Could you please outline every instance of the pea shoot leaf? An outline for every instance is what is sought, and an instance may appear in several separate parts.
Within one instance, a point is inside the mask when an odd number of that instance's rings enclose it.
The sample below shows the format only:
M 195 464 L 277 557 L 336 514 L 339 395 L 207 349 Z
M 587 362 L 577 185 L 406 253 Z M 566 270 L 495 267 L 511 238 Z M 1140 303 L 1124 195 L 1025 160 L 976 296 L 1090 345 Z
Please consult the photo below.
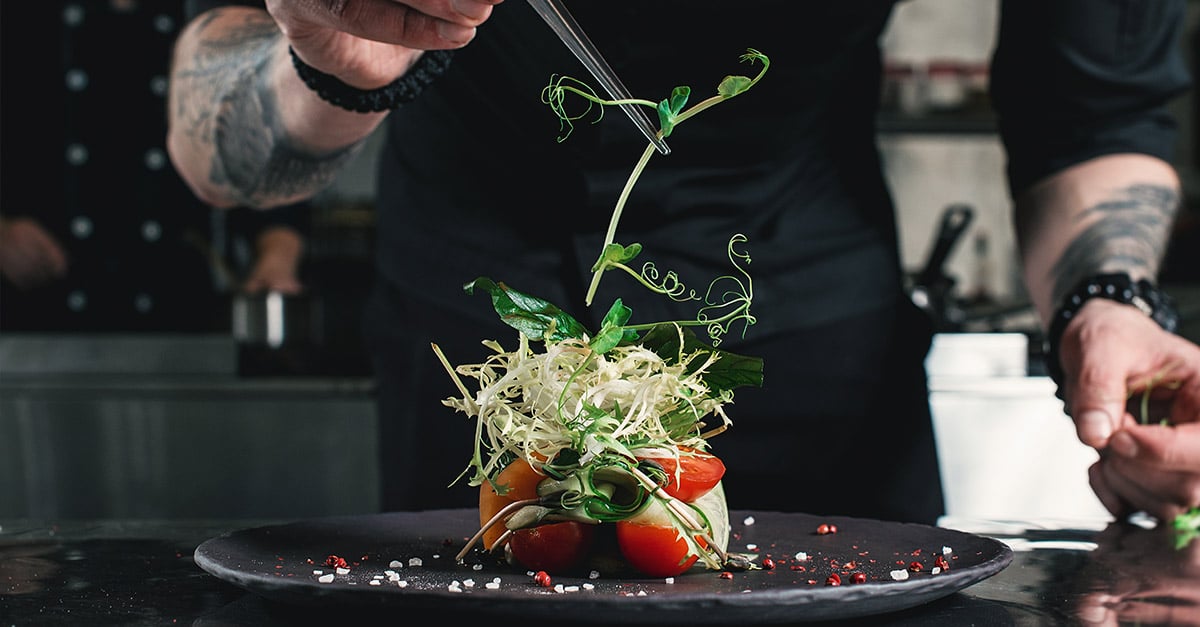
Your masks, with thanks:
M 752 84 L 752 80 L 745 76 L 726 76 L 718 86 L 718 93 L 725 98 L 730 98 L 739 94 L 747 90 Z
M 639 243 L 634 243 L 628 246 L 624 246 L 614 242 L 607 245 L 602 252 L 600 257 L 590 270 L 597 273 L 601 268 L 616 264 L 626 264 L 640 254 L 643 246 Z
M 622 299 L 616 299 L 602 322 L 601 329 L 589 344 L 592 349 L 601 354 L 605 354 L 615 347 L 623 342 L 631 343 L 637 341 L 638 335 L 635 330 L 622 327 L 630 318 L 632 310 L 623 304 Z
M 674 129 L 675 123 L 675 119 L 683 110 L 686 105 L 691 92 L 690 86 L 678 86 L 673 89 L 671 94 L 668 98 L 661 101 L 657 107 L 661 129 L 664 138 L 669 137 Z

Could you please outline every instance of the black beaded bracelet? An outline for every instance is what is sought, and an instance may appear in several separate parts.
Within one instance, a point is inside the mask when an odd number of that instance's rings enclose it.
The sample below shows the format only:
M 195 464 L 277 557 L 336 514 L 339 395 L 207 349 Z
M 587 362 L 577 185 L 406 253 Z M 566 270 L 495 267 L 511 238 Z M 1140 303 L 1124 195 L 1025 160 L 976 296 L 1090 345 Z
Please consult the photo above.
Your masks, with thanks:
M 1122 273 L 1096 275 L 1084 280 L 1068 295 L 1051 320 L 1047 336 L 1046 365 L 1048 373 L 1057 385 L 1059 399 L 1063 398 L 1062 386 L 1064 373 L 1059 359 L 1059 348 L 1065 328 L 1086 302 L 1094 298 L 1101 298 L 1136 307 L 1170 333 L 1178 332 L 1179 317 L 1172 301 L 1168 295 L 1146 279 L 1134 282 L 1129 275 Z
M 344 109 L 361 113 L 389 111 L 415 99 L 422 90 L 448 69 L 454 52 L 448 50 L 425 51 L 416 64 L 402 76 L 385 86 L 372 90 L 363 90 L 350 86 L 334 76 L 320 71 L 303 62 L 290 46 L 289 51 L 295 68 L 302 81 L 322 99 Z

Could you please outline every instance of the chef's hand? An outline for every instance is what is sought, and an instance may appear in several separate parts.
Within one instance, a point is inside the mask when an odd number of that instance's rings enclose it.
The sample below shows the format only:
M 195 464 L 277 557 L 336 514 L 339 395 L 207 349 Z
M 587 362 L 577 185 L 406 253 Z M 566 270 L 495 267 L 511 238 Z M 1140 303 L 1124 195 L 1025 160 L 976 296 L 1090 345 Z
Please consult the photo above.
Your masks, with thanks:
M 1140 510 L 1166 521 L 1200 502 L 1200 346 L 1165 331 L 1134 307 L 1097 299 L 1088 302 L 1065 330 L 1060 348 L 1068 413 L 1074 418 L 1079 439 L 1102 454 L 1089 472 L 1092 487 L 1107 510 L 1119 517 Z
M 493 7 L 504 0 L 345 0 L 341 2 L 317 2 L 294 0 L 267 0 L 266 7 L 298 56 L 309 65 L 360 89 L 373 89 L 388 84 L 403 74 L 415 61 L 420 51 L 461 48 L 472 40 L 478 27 L 490 17 Z
M 303 250 L 303 239 L 295 230 L 285 227 L 272 227 L 262 232 L 257 239 L 257 247 L 255 263 L 242 286 L 242 291 L 247 294 L 255 294 L 265 292 L 277 292 L 287 295 L 294 295 L 303 292 L 303 286 L 298 277 L 298 269 Z
M 67 255 L 57 240 L 34 219 L 19 217 L 15 218 L 0 218 L 0 273 L 18 288 L 29 289 L 52 281 L 65 275 L 68 265 Z

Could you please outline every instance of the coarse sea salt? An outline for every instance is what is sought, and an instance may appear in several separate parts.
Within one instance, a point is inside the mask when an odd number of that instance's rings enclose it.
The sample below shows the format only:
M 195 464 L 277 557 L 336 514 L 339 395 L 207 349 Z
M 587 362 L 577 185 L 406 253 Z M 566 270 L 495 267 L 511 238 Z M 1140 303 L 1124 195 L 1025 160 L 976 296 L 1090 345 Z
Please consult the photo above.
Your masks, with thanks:
M 326 574 L 319 577 L 318 580 L 321 583 L 330 583 L 334 581 L 334 574 Z
M 397 560 L 392 560 L 389 564 L 389 568 L 395 569 L 396 568 L 400 568 L 404 565 L 401 561 Z
M 340 567 L 335 570 L 336 574 L 341 575 L 345 575 L 349 573 L 351 569 L 347 568 L 340 568 Z
M 943 546 L 942 549 L 942 553 L 945 555 L 949 555 L 953 553 L 953 549 L 951 547 L 947 546 Z
M 408 564 L 410 566 L 423 566 L 423 560 L 419 557 L 413 557 L 409 559 Z
M 898 569 L 890 571 L 890 575 L 893 580 L 899 581 L 903 581 L 909 579 L 909 572 L 904 569 Z
M 803 561 L 807 561 L 809 558 L 808 554 L 802 551 L 798 552 L 794 556 L 796 560 Z
M 755 518 L 752 516 L 748 516 L 743 520 L 743 524 L 749 526 L 755 524 Z

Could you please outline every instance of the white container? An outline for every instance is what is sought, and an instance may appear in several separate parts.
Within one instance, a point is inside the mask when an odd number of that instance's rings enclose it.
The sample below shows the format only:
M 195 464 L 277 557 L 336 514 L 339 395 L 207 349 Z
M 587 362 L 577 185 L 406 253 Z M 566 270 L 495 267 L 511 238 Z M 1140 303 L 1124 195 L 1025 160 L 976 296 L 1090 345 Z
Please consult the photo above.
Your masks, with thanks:
M 1021 333 L 939 333 L 934 336 L 926 362 L 929 377 L 1022 377 L 1028 374 L 1028 337 Z

